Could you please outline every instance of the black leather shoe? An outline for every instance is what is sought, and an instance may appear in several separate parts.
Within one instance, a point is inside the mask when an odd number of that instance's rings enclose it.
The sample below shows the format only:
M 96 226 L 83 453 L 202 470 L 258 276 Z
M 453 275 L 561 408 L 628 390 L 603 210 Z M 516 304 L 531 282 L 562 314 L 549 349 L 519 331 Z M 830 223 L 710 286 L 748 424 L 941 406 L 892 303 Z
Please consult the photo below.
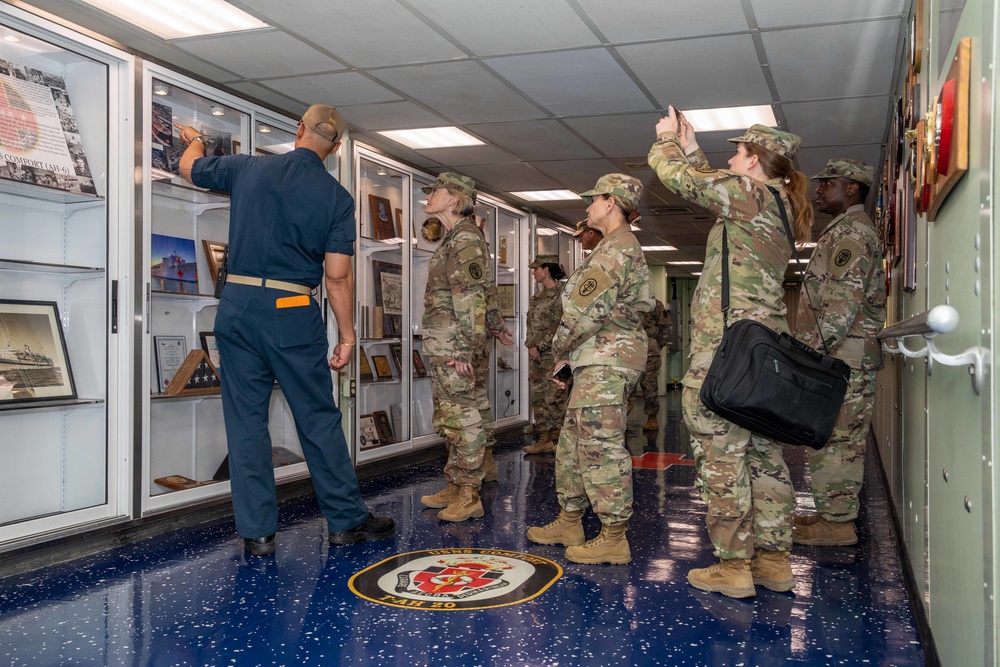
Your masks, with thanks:
M 333 532 L 329 536 L 329 544 L 334 545 L 344 545 L 364 541 L 379 540 L 392 536 L 395 531 L 395 524 L 393 519 L 388 517 L 378 517 L 369 512 L 368 516 L 363 523 L 350 530 Z
M 265 556 L 275 554 L 276 548 L 275 535 L 273 534 L 260 538 L 244 538 L 244 549 L 254 556 Z

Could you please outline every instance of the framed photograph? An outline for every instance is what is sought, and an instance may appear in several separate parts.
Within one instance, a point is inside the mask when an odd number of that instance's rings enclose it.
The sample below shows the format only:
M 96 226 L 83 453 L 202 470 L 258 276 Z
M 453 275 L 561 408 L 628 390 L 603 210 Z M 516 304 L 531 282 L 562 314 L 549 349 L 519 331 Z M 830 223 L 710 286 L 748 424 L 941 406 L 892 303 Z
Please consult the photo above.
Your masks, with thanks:
M 382 444 L 375 421 L 372 414 L 361 415 L 359 419 L 359 437 L 360 445 L 362 450 L 378 447 Z
M 389 444 L 395 442 L 395 440 L 389 416 L 387 412 L 383 410 L 377 410 L 372 413 L 373 418 L 379 438 L 382 444 Z
M 228 244 L 216 241 L 204 240 L 202 241 L 205 252 L 208 267 L 213 286 L 217 284 L 219 269 L 222 267 Z
M 402 265 L 372 260 L 372 267 L 375 307 L 382 307 L 383 336 L 400 336 L 402 331 L 401 319 L 403 303 L 402 272 Z
M 150 271 L 153 291 L 183 294 L 198 294 L 198 280 L 197 263 L 194 240 L 153 233 L 151 237 Z
M 155 357 L 159 392 L 163 393 L 187 357 L 186 338 L 182 336 L 154 336 Z
M 508 284 L 499 284 L 497 287 L 500 303 L 499 305 L 502 317 L 507 318 L 512 318 L 516 317 L 516 285 Z
M 398 343 L 390 345 L 390 350 L 398 372 L 400 377 L 402 377 L 403 366 L 402 363 L 402 345 Z
M 372 363 L 378 380 L 383 380 L 392 379 L 392 373 L 388 358 L 386 355 L 372 355 Z
M 370 214 L 372 237 L 377 240 L 387 240 L 397 237 L 395 226 L 392 218 L 393 212 L 391 203 L 388 199 L 369 193 Z
M 359 368 L 359 372 L 360 380 L 365 381 L 372 381 L 375 379 L 365 350 L 362 348 L 358 350 Z
M 77 397 L 57 305 L 55 302 L 0 300 L 0 384 L 0 403 L 58 399 L 73 399 Z
M 401 239 L 405 237 L 402 232 L 403 226 L 403 210 L 400 208 L 395 208 L 395 215 L 397 235 Z
M 202 349 L 208 354 L 209 359 L 217 371 L 221 374 L 221 361 L 217 344 L 214 332 L 209 331 L 207 332 L 200 332 L 200 337 Z
M 424 378 L 428 376 L 428 373 L 421 356 L 418 350 L 413 350 L 413 367 L 414 377 L 419 378 Z

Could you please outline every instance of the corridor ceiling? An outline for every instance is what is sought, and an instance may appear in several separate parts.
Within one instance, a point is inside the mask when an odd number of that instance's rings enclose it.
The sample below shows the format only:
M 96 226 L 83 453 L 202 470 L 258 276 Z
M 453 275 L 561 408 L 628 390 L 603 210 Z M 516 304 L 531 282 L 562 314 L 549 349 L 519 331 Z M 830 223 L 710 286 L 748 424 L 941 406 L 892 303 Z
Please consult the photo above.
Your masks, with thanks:
M 781 127 L 803 137 L 797 168 L 812 176 L 833 156 L 880 163 L 910 0 L 850 0 L 846 2 L 788 0 L 228 0 L 273 27 L 264 30 L 166 41 L 76 0 L 30 0 L 25 3 L 114 39 L 129 47 L 296 116 L 316 101 L 337 106 L 351 127 L 354 138 L 430 172 L 453 170 L 472 176 L 482 189 L 554 221 L 572 224 L 585 217 L 584 202 L 527 203 L 507 194 L 512 191 L 564 188 L 578 192 L 591 188 L 599 176 L 615 170 L 632 174 L 646 183 L 639 240 L 645 245 L 671 244 L 677 251 L 647 253 L 651 264 L 703 259 L 705 240 L 714 219 L 667 193 L 645 162 L 660 110 L 671 104 L 681 109 L 771 104 Z M 413 151 L 376 134 L 377 130 L 429 127 L 454 124 L 486 142 L 484 146 Z M 734 147 L 725 141 L 739 131 L 701 133 L 697 139 L 714 167 L 725 167 Z M 669 276 L 684 276 L 700 266 L 670 266 Z

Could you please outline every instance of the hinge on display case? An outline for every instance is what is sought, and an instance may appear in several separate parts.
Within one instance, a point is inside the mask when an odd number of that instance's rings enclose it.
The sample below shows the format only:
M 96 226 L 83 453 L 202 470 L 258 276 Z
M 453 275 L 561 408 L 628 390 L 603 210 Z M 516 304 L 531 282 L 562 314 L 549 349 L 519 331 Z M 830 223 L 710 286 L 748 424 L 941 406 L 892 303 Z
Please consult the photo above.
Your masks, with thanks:
M 112 280 L 111 293 L 111 334 L 118 334 L 118 280 Z

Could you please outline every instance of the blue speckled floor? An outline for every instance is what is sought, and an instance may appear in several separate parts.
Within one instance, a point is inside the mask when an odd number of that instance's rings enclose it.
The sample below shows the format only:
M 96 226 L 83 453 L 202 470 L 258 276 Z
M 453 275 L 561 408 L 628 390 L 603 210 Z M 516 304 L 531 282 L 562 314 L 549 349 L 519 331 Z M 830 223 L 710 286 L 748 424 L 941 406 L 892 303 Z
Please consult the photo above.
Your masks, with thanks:
M 189 666 L 232 665 L 560 665 L 896 665 L 925 664 L 891 535 L 885 496 L 875 475 L 868 475 L 867 507 L 859 527 L 861 542 L 856 547 L 798 547 L 791 558 L 797 584 L 793 594 L 777 594 L 762 588 L 751 602 L 695 591 L 685 583 L 686 570 L 714 562 L 704 529 L 704 508 L 692 490 L 693 467 L 635 471 L 636 512 L 629 535 L 634 562 L 620 566 L 584 566 L 566 562 L 561 548 L 533 546 L 524 537 L 526 527 L 549 521 L 556 514 L 552 457 L 525 457 L 514 442 L 498 445 L 500 481 L 483 489 L 484 519 L 444 526 L 418 498 L 441 487 L 440 464 L 425 465 L 362 486 L 371 509 L 394 516 L 398 524 L 395 539 L 332 549 L 325 544 L 324 523 L 311 499 L 283 504 L 277 558 L 246 558 L 231 522 L 183 530 L 73 562 L 0 581 L 0 664 L 13 666 L 124 665 Z M 563 564 L 565 575 L 541 596 L 522 604 L 477 611 L 434 612 L 400 609 L 371 603 L 354 595 L 346 584 L 352 574 L 395 553 L 440 547 L 487 547 L 534 553 Z M 672 392 L 663 402 L 661 434 L 647 439 L 633 423 L 628 444 L 636 456 L 646 451 L 687 452 L 686 434 L 679 418 L 679 392 Z M 788 450 L 799 490 L 803 466 L 801 452 Z M 590 537 L 599 529 L 591 515 L 585 524 Z

